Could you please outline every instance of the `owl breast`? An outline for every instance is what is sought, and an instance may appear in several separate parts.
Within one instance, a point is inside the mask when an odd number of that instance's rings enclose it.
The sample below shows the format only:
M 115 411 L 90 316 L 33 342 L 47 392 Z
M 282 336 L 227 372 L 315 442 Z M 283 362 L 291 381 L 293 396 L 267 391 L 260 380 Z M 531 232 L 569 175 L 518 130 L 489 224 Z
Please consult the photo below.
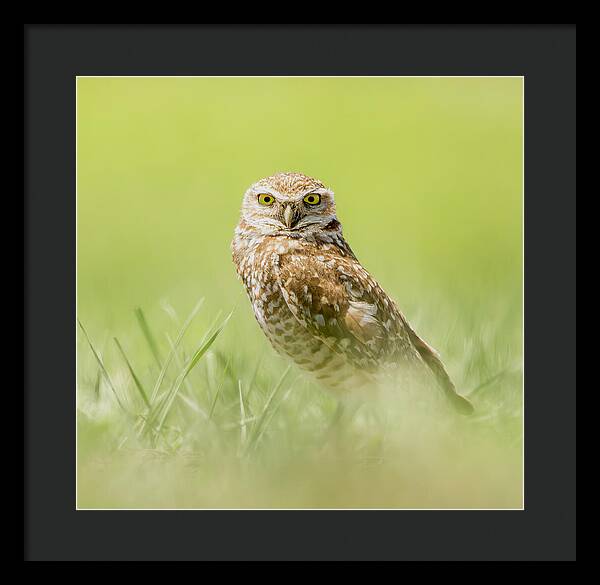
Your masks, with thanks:
M 294 362 L 301 368 L 309 372 L 322 384 L 332 389 L 339 390 L 346 386 L 354 387 L 363 384 L 370 379 L 364 373 L 359 371 L 345 358 L 309 331 L 298 319 L 291 310 L 282 290 L 279 275 L 279 268 L 292 258 L 300 258 L 305 252 L 306 242 L 284 238 L 265 238 L 262 242 L 251 247 L 246 255 L 236 261 L 237 271 L 244 284 L 252 305 L 255 316 L 262 330 L 276 351 Z M 297 285 L 303 286 L 300 280 Z

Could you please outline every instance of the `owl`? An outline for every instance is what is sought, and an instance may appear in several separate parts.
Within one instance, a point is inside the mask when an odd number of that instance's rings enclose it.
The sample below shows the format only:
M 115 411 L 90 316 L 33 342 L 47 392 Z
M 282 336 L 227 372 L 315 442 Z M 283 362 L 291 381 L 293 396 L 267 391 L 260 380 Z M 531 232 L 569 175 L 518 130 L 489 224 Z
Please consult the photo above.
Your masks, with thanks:
M 279 173 L 255 182 L 244 194 L 240 218 L 232 243 L 233 261 L 247 291 L 257 322 L 275 350 L 309 372 L 325 387 L 342 394 L 374 384 L 383 373 L 390 375 L 412 372 L 433 377 L 451 404 L 461 413 L 467 414 L 473 411 L 471 403 L 457 392 L 437 352 L 416 334 L 394 302 L 360 263 L 343 236 L 342 227 L 337 217 L 333 191 L 318 180 L 299 173 Z

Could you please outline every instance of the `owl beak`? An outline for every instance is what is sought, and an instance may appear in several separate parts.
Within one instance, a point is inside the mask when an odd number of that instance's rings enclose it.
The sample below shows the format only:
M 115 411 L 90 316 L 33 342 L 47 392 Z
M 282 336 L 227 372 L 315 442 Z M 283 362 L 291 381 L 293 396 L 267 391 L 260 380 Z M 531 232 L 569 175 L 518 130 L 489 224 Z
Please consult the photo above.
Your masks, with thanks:
M 291 228 L 293 225 L 293 211 L 291 206 L 287 205 L 284 211 L 283 217 L 284 219 L 285 224 L 287 228 Z

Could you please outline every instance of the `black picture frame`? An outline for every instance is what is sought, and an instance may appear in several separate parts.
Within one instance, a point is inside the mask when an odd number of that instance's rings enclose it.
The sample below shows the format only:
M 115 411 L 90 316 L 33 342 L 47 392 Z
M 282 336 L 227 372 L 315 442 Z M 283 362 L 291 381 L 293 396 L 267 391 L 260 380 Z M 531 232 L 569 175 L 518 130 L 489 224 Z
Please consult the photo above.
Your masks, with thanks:
M 112 25 L 24 25 L 24 206 L 25 218 L 24 557 L 28 560 L 480 560 L 574 560 L 576 515 L 575 385 L 576 375 L 576 244 L 576 25 Z M 523 75 L 525 79 L 525 507 L 524 511 L 76 511 L 75 506 L 75 225 L 75 77 L 82 75 Z M 170 536 L 167 540 L 154 537 L 159 532 Z

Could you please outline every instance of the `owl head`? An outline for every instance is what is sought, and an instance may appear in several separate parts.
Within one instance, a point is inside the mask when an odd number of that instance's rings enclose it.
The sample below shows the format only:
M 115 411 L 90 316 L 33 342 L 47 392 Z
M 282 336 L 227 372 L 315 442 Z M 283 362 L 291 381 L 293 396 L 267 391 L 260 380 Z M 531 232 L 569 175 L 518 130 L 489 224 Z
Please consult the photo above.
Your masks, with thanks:
M 299 237 L 304 233 L 319 231 L 336 219 L 334 193 L 318 180 L 299 173 L 280 173 L 258 180 L 245 193 L 242 205 L 242 220 L 246 226 L 263 234 L 273 234 L 279 232 Z

